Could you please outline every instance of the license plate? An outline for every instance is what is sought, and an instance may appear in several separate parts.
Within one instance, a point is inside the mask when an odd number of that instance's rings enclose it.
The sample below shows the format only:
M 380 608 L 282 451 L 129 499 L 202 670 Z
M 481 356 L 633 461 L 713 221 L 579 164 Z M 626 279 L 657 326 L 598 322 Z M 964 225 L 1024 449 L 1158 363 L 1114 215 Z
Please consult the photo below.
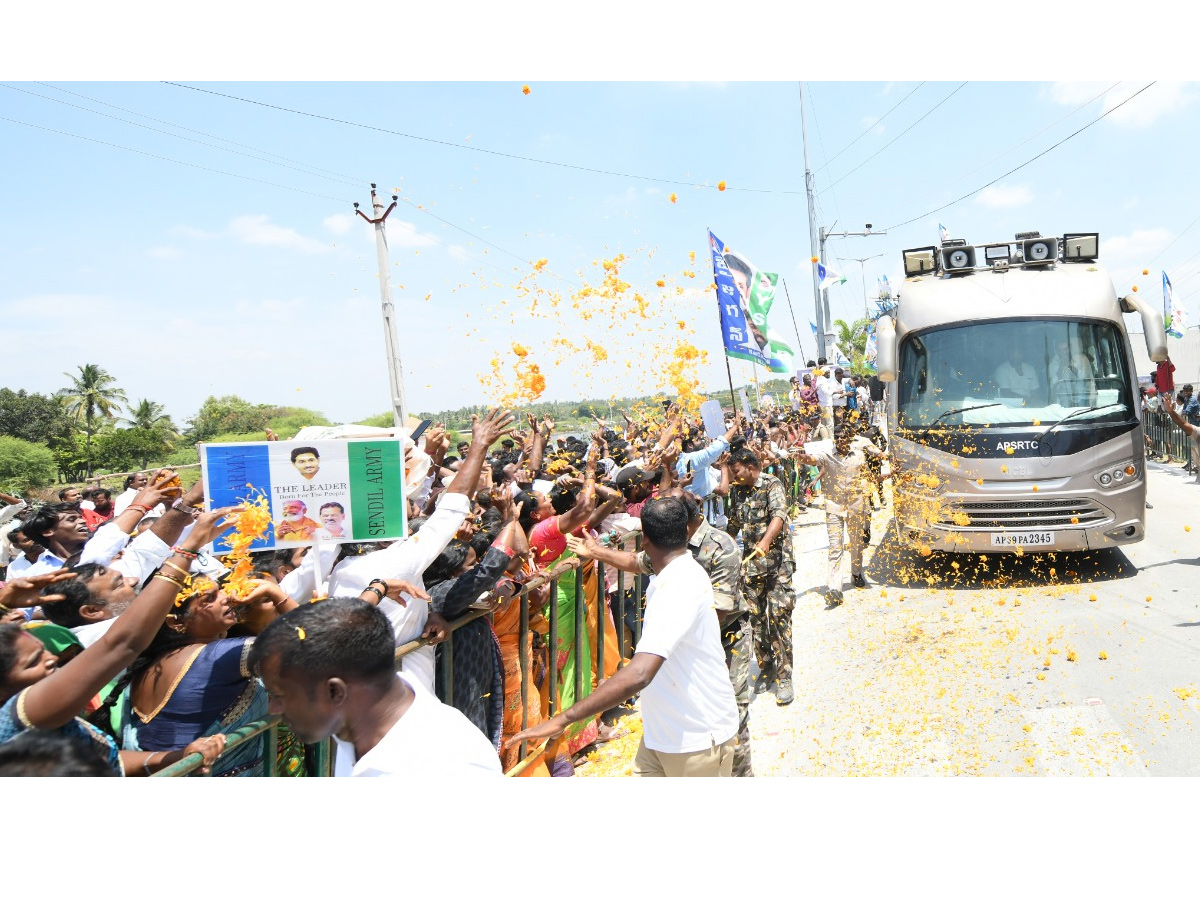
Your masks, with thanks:
M 1051 547 L 1055 545 L 1055 536 L 1053 531 L 1009 531 L 991 533 L 991 547 Z

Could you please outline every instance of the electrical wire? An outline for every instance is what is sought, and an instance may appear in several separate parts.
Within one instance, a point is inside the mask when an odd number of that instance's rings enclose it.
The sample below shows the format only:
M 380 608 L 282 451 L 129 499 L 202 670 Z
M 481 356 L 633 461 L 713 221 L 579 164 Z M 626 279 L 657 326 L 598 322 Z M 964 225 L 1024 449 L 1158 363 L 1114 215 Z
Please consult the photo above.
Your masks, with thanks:
M 94 138 L 6 117 L 0 116 L 0 120 L 27 127 L 98 144 L 152 158 L 213 173 L 279 188 L 344 204 L 351 205 L 352 201 L 283 184 L 197 164 Z M 503 249 L 425 210 L 419 210 L 439 221 L 499 250 Z M 506 270 L 486 260 L 480 259 L 462 251 L 464 256 L 477 263 L 495 268 L 499 271 Z M 424 235 L 447 249 L 452 249 L 451 245 L 432 234 Z M 415 226 L 401 220 L 398 224 L 417 234 L 422 234 Z M 529 265 L 533 263 L 506 251 L 502 251 Z M 545 269 L 549 273 L 571 284 L 570 280 Z M 404 200 L 411 205 L 411 201 Z
M 176 129 L 196 134 L 249 150 L 326 174 L 339 176 L 353 182 L 357 187 L 362 181 L 346 173 L 325 169 L 290 158 L 212 134 L 158 118 L 104 101 L 45 82 L 34 82 L 42 87 L 70 95 L 141 118 L 167 125 Z
M 94 143 L 161 160 L 213 173 L 271 186 L 299 193 L 347 204 L 352 202 L 345 199 L 302 189 L 291 186 L 200 165 L 90 137 L 80 135 L 6 117 L 0 116 L 0 120 L 23 126 Z
M 718 185 L 615 171 L 544 159 L 453 142 L 352 121 L 282 106 L 181 83 L 162 81 L 164 85 L 195 91 L 279 111 L 423 142 L 510 159 L 604 175 L 693 188 L 720 190 Z M 803 190 L 772 189 L 726 186 L 725 190 L 744 192 L 789 195 L 805 194 Z
M 831 158 L 828 159 L 824 165 L 813 173 L 816 174 L 828 167 L 831 163 L 863 137 L 869 133 L 910 97 L 921 87 L 927 82 L 921 82 L 895 105 L 875 121 Z
M 1051 146 L 1000 176 L 960 197 L 941 206 L 897 224 L 887 226 L 885 230 L 890 230 L 902 227 L 944 210 L 969 198 L 1025 167 L 1080 134 L 1132 100 L 1158 82 L 1150 82 L 1126 99 Z
M 1073 116 L 1118 86 L 1122 82 L 1115 82 L 1106 89 L 1047 126 L 1025 138 L 979 166 L 941 185 L 940 188 L 947 188 L 979 172 L 1048 131 L 1067 119 Z M 909 208 L 924 200 L 924 196 L 909 200 L 900 205 L 901 209 Z
M 63 105 L 160 134 L 198 144 L 212 149 L 216 149 L 301 172 L 308 175 L 358 187 L 363 183 L 361 180 L 339 175 L 335 176 L 319 174 L 307 171 L 296 166 L 262 157 L 177 134 L 137 122 L 92 109 L 60 99 L 41 94 L 8 84 L 0 84 L 0 87 L 19 92 L 51 102 Z
M 829 190 L 871 161 L 906 134 L 950 99 L 970 82 L 964 81 L 934 106 L 902 132 L 857 166 L 844 174 L 825 188 L 822 192 Z
M 146 115 L 96 99 L 80 93 L 39 82 L 42 86 L 125 112 L 129 114 L 149 119 L 171 127 L 199 134 L 227 143 L 242 147 L 262 156 L 257 156 L 169 132 L 98 111 L 89 108 L 7 84 L 0 84 L 0 86 L 46 100 L 64 105 L 158 133 L 199 144 L 210 148 L 232 153 L 301 172 L 305 174 L 328 178 L 357 187 L 368 181 L 347 174 L 324 169 L 248 145 L 230 141 L 219 136 Z M 453 228 L 473 239 L 513 258 L 526 265 L 532 265 L 532 262 L 458 225 L 431 212 L 408 198 L 399 198 L 404 202 L 418 211 L 449 227 Z M 488 265 L 500 271 L 504 270 L 485 260 L 465 254 L 470 259 L 481 264 Z M 547 267 L 546 273 L 570 284 L 575 283 Z M 430 233 L 429 237 L 450 250 L 450 246 Z M 401 221 L 400 224 L 418 234 L 420 233 L 414 226 Z M 290 165 L 262 157 L 275 157 L 297 165 Z M 222 174 L 236 175 L 215 170 L 210 170 Z M 109 146 L 132 150 L 113 144 Z M 178 161 L 163 157 L 159 157 L 168 161 Z M 303 171 L 310 168 L 316 172 Z M 315 174 L 321 172 L 329 175 Z M 304 169 L 296 168 L 303 165 Z

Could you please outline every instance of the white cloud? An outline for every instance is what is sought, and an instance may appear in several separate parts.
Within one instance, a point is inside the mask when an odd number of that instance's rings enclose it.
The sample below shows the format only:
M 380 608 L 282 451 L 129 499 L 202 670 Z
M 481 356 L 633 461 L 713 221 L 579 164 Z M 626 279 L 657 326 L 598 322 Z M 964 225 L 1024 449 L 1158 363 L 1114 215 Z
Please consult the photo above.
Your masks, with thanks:
M 1164 248 L 1172 239 L 1173 235 L 1167 228 L 1159 228 L 1136 230 L 1129 235 L 1102 239 L 1100 246 L 1100 258 L 1109 265 L 1125 263 L 1144 264 Z
M 387 222 L 387 232 L 389 246 L 407 249 L 416 249 L 434 246 L 439 242 L 433 237 L 420 231 L 413 223 L 398 219 L 389 218 Z
M 357 217 L 353 215 L 343 213 L 332 215 L 324 219 L 322 223 L 325 228 L 330 232 L 337 235 L 342 235 L 348 233 L 354 222 Z
M 1161 117 L 1185 109 L 1195 98 L 1195 91 L 1191 86 L 1181 82 L 1165 82 L 1159 81 L 1135 98 L 1129 99 L 1145 86 L 1140 82 L 1121 83 L 1106 93 L 1098 102 L 1102 114 L 1114 110 L 1105 121 L 1133 128 L 1141 128 L 1151 125 Z M 1062 105 L 1077 106 L 1090 100 L 1110 86 L 1113 82 L 1055 82 L 1048 86 L 1049 97 Z M 1131 101 L 1117 109 L 1125 100 Z
M 975 199 L 977 203 L 992 209 L 1006 209 L 1027 205 L 1033 201 L 1033 195 L 1028 185 L 1014 185 L 1010 186 L 994 185 L 983 190 Z
M 172 227 L 168 232 L 171 234 L 194 239 L 205 240 L 219 236 L 219 232 L 210 232 L 190 226 L 181 224 Z
M 183 256 L 183 251 L 179 248 L 172 245 L 167 245 L 152 248 L 147 252 L 151 257 L 161 259 L 177 259 Z
M 301 235 L 294 229 L 270 223 L 269 216 L 263 214 L 237 216 L 230 223 L 227 230 L 230 235 L 244 243 L 260 246 L 269 246 L 300 250 L 307 253 L 327 253 L 331 248 L 328 244 Z

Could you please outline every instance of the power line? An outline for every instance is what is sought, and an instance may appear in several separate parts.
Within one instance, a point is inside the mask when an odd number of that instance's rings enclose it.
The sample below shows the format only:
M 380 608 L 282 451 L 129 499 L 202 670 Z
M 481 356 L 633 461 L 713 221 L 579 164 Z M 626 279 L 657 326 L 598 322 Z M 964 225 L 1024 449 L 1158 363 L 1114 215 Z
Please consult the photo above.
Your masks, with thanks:
M 716 185 L 615 171 L 532 157 L 408 133 L 282 106 L 185 84 L 163 80 L 162 84 L 195 91 L 262 107 L 329 122 L 453 148 L 505 158 L 603 175 L 688 187 L 719 190 Z M 727 186 L 725 190 L 732 191 L 787 195 L 805 194 L 803 190 L 769 189 Z
M 275 187 L 344 204 L 350 205 L 352 201 L 249 176 L 184 161 L 98 139 L 6 117 L 0 116 L 0 120 L 27 127 L 98 144 L 152 158 L 213 173 Z M 530 261 L 522 259 L 446 220 L 418 207 L 414 207 L 435 219 L 512 256 L 529 265 L 533 265 Z M 506 271 L 491 262 L 474 257 L 464 251 L 464 255 L 476 263 L 493 267 L 500 271 Z M 428 234 L 427 237 L 450 250 L 450 245 L 433 234 Z M 416 227 L 400 219 L 399 224 L 416 233 L 420 233 Z M 569 282 L 569 280 L 550 271 L 556 277 Z M 406 198 L 405 203 L 413 204 Z
M 81 98 L 97 104 L 178 129 L 207 137 L 272 157 L 330 175 L 337 175 L 359 184 L 359 180 L 346 173 L 325 169 L 297 160 L 247 145 L 213 134 L 195 129 L 109 103 L 59 86 L 43 82 L 35 82 L 43 87 Z
M 1152 263 L 1160 257 L 1173 245 L 1179 240 L 1194 226 L 1200 221 L 1200 217 L 1197 217 L 1157 254 L 1148 262 Z
M 939 212 L 967 199 L 1025 167 L 1078 135 L 1126 104 L 1157 82 L 1150 82 L 1129 97 L 1102 114 L 1071 134 L 1024 162 L 984 185 L 948 203 L 898 224 L 887 226 L 886 231 L 899 228 Z
M 345 176 L 324 175 L 306 171 L 296 166 L 274 160 L 267 159 L 227 147 L 224 147 L 136 122 L 63 100 L 34 92 L 8 84 L 0 84 L 0 86 L 51 102 L 63 105 L 160 134 L 238 155 L 301 172 L 304 174 L 355 186 L 359 186 L 364 182 Z
M 97 139 L 1 116 L 0 120 L 48 132 L 95 143 L 152 158 L 231 177 L 267 185 L 345 204 L 353 202 L 344 199 L 297 188 L 291 186 L 200 165 Z
M 1118 86 L 1122 82 L 1115 82 L 1106 89 L 1066 114 L 1049 125 L 1030 135 L 974 169 L 960 175 L 940 186 L 942 188 L 947 188 L 982 170 L 1038 137 L 1079 112 Z M 901 208 L 909 208 L 925 198 L 919 197 L 901 204 Z
M 831 163 L 863 137 L 869 133 L 910 97 L 921 87 L 927 82 L 921 82 L 918 85 L 882 116 L 877 119 L 866 129 L 839 151 L 813 174 L 816 174 L 828 167 Z
M 38 82 L 44 86 L 122 111 L 137 116 L 149 119 L 171 127 L 203 135 L 227 143 L 235 144 L 263 155 L 257 156 L 176 134 L 125 119 L 62 100 L 6 84 L 0 84 L 0 86 L 46 100 L 64 105 L 168 136 L 193 142 L 206 147 L 236 154 L 260 161 L 301 172 L 307 175 L 313 175 L 317 173 L 304 171 L 306 169 L 313 169 L 319 172 L 326 172 L 335 177 L 330 179 L 358 187 L 370 180 L 357 178 L 346 174 L 323 169 L 287 157 L 283 157 L 255 147 L 227 140 L 219 136 L 189 128 L 164 120 L 142 114 L 135 111 L 109 104 L 86 95 Z M 532 265 L 531 261 L 524 258 L 459 226 L 454 223 L 435 214 L 407 198 L 401 198 L 407 204 L 411 206 L 416 210 L 478 241 L 527 265 Z M 491 263 L 466 254 L 468 258 L 482 264 L 491 266 L 499 271 L 504 271 Z M 548 269 L 547 273 L 570 284 L 575 283 Z M 400 220 L 400 225 L 408 228 L 415 233 L 419 233 L 415 227 Z M 265 159 L 261 156 L 272 157 L 292 163 L 296 163 L 295 167 L 272 159 Z M 441 241 L 434 235 L 428 236 L 449 249 L 451 246 Z M 123 149 L 129 149 L 133 152 L 144 152 L 121 147 L 112 143 L 111 146 Z M 210 171 L 242 177 L 233 173 L 225 173 L 214 169 Z M 179 162 L 165 157 L 159 157 L 165 160 Z M 330 177 L 327 175 L 316 175 L 316 177 Z M 88 140 L 95 140 L 90 138 L 82 138 Z M 303 165 L 304 169 L 298 168 Z M 262 182 L 268 184 L 272 182 Z
M 828 190 L 861 168 L 876 157 L 915 127 L 970 82 L 963 82 L 938 103 L 889 142 L 853 169 L 847 172 L 827 187 L 823 190 Z

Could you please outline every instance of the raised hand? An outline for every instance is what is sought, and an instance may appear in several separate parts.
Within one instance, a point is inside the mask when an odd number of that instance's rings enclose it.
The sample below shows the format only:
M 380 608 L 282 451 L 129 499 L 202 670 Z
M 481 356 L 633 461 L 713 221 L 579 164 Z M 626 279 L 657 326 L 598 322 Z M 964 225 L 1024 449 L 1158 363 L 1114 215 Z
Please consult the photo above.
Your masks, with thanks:
M 17 609 L 47 604 L 63 600 L 65 596 L 61 594 L 42 595 L 42 590 L 52 584 L 76 578 L 76 573 L 59 570 L 58 571 L 26 577 L 19 577 L 6 583 L 0 590 L 0 606 Z
M 476 415 L 472 416 L 472 449 L 478 446 L 481 452 L 486 453 L 488 448 L 503 436 L 508 433 L 515 418 L 511 411 L 498 408 L 490 411 L 482 419 Z

